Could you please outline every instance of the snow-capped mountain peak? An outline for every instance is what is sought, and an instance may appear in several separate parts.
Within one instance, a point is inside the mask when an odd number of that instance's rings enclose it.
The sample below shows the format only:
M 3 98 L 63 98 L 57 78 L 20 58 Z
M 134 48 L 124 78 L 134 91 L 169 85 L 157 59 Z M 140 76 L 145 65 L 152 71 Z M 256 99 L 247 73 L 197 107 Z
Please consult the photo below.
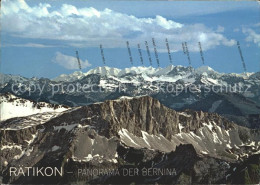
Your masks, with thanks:
M 117 76 L 120 71 L 120 69 L 116 68 L 112 68 L 105 66 L 101 67 L 98 67 L 90 70 L 86 73 L 85 74 L 85 75 L 94 74 L 100 74 L 102 76 Z
M 195 76 L 201 75 L 205 78 L 214 78 L 214 79 L 234 77 L 237 78 L 249 79 L 255 73 L 244 73 L 240 74 L 232 73 L 227 74 L 225 73 L 220 73 L 214 70 L 208 66 L 202 66 L 195 69 L 191 67 L 188 67 L 179 65 L 177 66 L 170 65 L 164 68 L 155 68 L 151 66 L 147 67 L 141 66 L 137 66 L 123 69 L 108 67 L 107 66 L 97 67 L 86 72 L 77 71 L 71 74 L 63 74 L 56 78 L 52 79 L 54 81 L 72 82 L 81 79 L 86 76 L 93 74 L 99 75 L 102 77 L 115 77 L 120 79 L 125 78 L 125 75 L 129 76 L 129 75 L 133 77 L 138 75 L 142 76 L 145 80 L 152 81 L 163 81 L 174 82 L 180 79 L 190 79 L 187 81 L 194 81 Z M 126 79 L 122 81 L 129 81 L 129 79 Z
M 196 74 L 202 74 L 207 73 L 208 74 L 217 73 L 219 72 L 214 71 L 211 67 L 207 66 L 202 66 L 195 69 L 195 71 Z
M 126 74 L 131 74 L 135 75 L 138 74 L 144 74 L 151 75 L 155 73 L 158 69 L 151 67 L 152 66 L 148 67 L 138 66 L 139 67 L 134 67 L 122 69 L 119 73 L 118 76 L 122 76 Z
M 153 74 L 157 76 L 158 74 L 158 76 L 161 75 L 166 75 L 171 71 L 173 70 L 174 66 L 172 65 L 170 65 L 164 68 L 159 68 L 159 70 Z
M 1 83 L 5 83 L 12 80 L 12 81 L 21 82 L 28 80 L 29 79 L 21 76 L 8 74 L 4 74 L 0 73 L 0 81 Z M 31 78 L 34 79 L 38 79 L 36 78 Z
M 71 74 L 63 74 L 53 79 L 55 81 L 74 81 L 82 78 L 85 76 L 92 74 L 98 74 L 102 76 L 114 76 L 119 77 L 123 76 L 127 74 L 137 75 L 140 74 L 144 74 L 150 76 L 157 76 L 166 75 L 171 71 L 175 68 L 174 67 L 173 65 L 170 65 L 164 68 L 155 68 L 151 66 L 147 67 L 140 66 L 127 68 L 121 69 L 117 68 L 113 68 L 105 66 L 101 67 L 97 67 L 88 71 L 89 72 L 84 73 L 80 71 L 77 71 Z
M 62 74 L 59 76 L 53 79 L 55 81 L 74 81 L 79 79 L 85 76 L 85 74 L 83 72 L 79 71 L 75 71 L 74 73 L 70 74 Z

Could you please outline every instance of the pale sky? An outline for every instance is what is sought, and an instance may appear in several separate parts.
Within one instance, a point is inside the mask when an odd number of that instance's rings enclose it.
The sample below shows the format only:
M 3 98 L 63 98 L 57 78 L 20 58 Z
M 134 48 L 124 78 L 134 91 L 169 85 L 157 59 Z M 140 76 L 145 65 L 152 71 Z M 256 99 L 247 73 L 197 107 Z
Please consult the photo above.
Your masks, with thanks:
M 201 42 L 205 60 L 205 64 L 220 72 L 234 72 L 239 73 L 243 72 L 241 61 L 237 46 L 239 40 L 248 71 L 253 72 L 260 70 L 260 61 L 259 51 L 260 43 L 260 4 L 253 1 L 234 1 L 222 2 L 204 1 L 200 2 L 146 1 L 83 1 L 79 0 L 69 1 L 46 1 L 2 0 L 1 15 L 2 26 L 1 33 L 1 44 L 2 48 L 1 63 L 1 69 L 3 73 L 17 74 L 29 77 L 35 76 L 52 78 L 62 73 L 71 73 L 79 69 L 75 57 L 75 50 L 79 51 L 83 71 L 87 71 L 92 68 L 103 65 L 99 47 L 102 43 L 107 66 L 120 68 L 131 67 L 126 42 L 128 40 L 132 55 L 134 67 L 141 65 L 137 45 L 140 44 L 145 66 L 150 66 L 144 41 L 148 41 L 154 67 L 157 67 L 152 38 L 155 40 L 161 67 L 165 67 L 170 64 L 169 62 L 165 39 L 168 39 L 174 65 L 188 65 L 187 57 L 182 52 L 182 42 L 187 42 L 193 68 L 202 65 L 198 43 Z

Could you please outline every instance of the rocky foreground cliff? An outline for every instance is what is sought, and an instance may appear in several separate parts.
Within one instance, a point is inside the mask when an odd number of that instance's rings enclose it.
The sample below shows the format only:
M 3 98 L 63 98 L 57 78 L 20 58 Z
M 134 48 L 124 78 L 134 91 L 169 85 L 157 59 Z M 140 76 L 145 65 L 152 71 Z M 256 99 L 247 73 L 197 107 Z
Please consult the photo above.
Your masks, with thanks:
M 187 110 L 179 112 L 166 107 L 157 100 L 147 96 L 134 98 L 124 97 L 117 99 L 70 109 L 63 112 L 48 112 L 31 115 L 26 117 L 13 118 L 0 122 L 0 138 L 1 150 L 0 154 L 1 166 L 1 179 L 2 183 L 95 183 L 162 183 L 166 184 L 179 183 L 255 183 L 259 183 L 260 130 L 241 127 L 217 114 Z M 50 176 L 44 173 L 37 176 L 28 174 L 33 172 L 33 168 L 25 168 L 29 166 L 35 168 L 48 167 L 62 169 L 62 175 Z M 24 173 L 18 172 L 21 166 Z

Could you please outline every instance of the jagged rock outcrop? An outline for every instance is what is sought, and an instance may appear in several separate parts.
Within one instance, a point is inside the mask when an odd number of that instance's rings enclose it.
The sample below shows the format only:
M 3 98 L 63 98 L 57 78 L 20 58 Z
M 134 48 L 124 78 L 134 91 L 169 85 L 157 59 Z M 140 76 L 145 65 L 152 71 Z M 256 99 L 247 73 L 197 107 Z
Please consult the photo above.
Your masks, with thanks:
M 0 127 L 0 154 L 2 177 L 2 183 L 43 183 L 68 183 L 82 182 L 105 183 L 116 183 L 115 177 L 110 175 L 83 175 L 78 173 L 78 169 L 102 169 L 107 168 L 120 171 L 124 169 L 135 168 L 140 169 L 141 167 L 162 169 L 169 168 L 176 170 L 176 175 L 153 175 L 153 177 L 145 177 L 137 174 L 138 179 L 124 177 L 125 182 L 148 183 L 177 183 L 190 181 L 200 183 L 218 182 L 223 181 L 225 174 L 220 173 L 219 176 L 205 177 L 205 173 L 211 166 L 202 166 L 209 163 L 206 159 L 211 160 L 212 166 L 219 166 L 222 161 L 231 164 L 244 161 L 247 157 L 259 153 L 260 131 L 239 126 L 216 114 L 189 110 L 178 112 L 162 105 L 159 101 L 147 96 L 134 98 L 124 97 L 119 99 L 75 108 L 59 113 L 48 112 L 20 118 L 14 118 L 1 122 Z M 19 167 L 19 165 L 27 165 L 33 167 L 49 166 L 54 167 L 62 167 L 65 174 L 61 177 L 28 177 L 20 174 L 16 176 L 9 176 L 10 167 Z

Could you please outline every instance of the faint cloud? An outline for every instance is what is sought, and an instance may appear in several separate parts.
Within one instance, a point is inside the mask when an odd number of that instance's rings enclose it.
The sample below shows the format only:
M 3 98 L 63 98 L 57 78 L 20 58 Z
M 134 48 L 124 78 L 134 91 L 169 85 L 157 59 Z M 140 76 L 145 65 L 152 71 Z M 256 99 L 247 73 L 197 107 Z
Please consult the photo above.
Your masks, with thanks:
M 224 32 L 225 28 L 221 26 L 218 26 L 217 30 L 215 31 L 220 33 Z
M 241 30 L 239 28 L 235 28 L 234 30 L 233 28 L 233 32 L 239 32 Z
M 3 47 L 28 47 L 41 48 L 45 48 L 56 47 L 58 46 L 50 45 L 46 45 L 35 43 L 27 43 L 25 44 L 4 44 Z
M 260 27 L 260 22 L 254 25 L 255 27 Z M 260 1 L 259 1 L 260 2 Z M 259 4 L 260 4 L 260 3 Z
M 3 0 L 2 15 L 2 29 L 7 32 L 13 35 L 26 38 L 45 39 L 69 41 L 65 44 L 70 45 L 77 43 L 83 47 L 97 47 L 97 44 L 103 43 L 104 47 L 115 48 L 120 48 L 125 47 L 126 38 L 131 43 L 131 47 L 137 47 L 138 43 L 147 41 L 150 43 L 153 37 L 155 38 L 158 51 L 162 51 L 167 52 L 163 40 L 167 37 L 172 50 L 182 51 L 181 43 L 186 41 L 189 45 L 189 50 L 199 52 L 198 44 L 199 40 L 203 46 L 203 50 L 208 50 L 220 45 L 231 46 L 234 44 L 234 40 L 226 38 L 222 33 L 225 27 L 219 26 L 216 31 L 202 24 L 184 24 L 171 20 L 159 15 L 153 17 L 141 18 L 114 11 L 110 9 L 98 10 L 92 7 L 86 7 L 78 8 L 69 4 L 63 4 L 55 10 L 51 11 L 51 5 L 46 3 L 40 3 L 35 6 L 30 6 L 23 0 Z
M 260 46 L 260 34 L 256 33 L 255 30 L 254 30 L 250 28 L 243 28 L 242 31 L 246 36 L 246 39 L 244 39 L 248 42 L 252 42 L 258 45 L 259 48 Z
M 79 69 L 77 58 L 72 56 L 62 54 L 61 52 L 56 52 L 56 56 L 54 57 L 52 61 L 67 69 L 73 70 L 75 69 Z M 88 60 L 83 61 L 81 60 L 80 59 L 82 69 L 86 68 L 91 66 L 91 65 L 88 61 Z

